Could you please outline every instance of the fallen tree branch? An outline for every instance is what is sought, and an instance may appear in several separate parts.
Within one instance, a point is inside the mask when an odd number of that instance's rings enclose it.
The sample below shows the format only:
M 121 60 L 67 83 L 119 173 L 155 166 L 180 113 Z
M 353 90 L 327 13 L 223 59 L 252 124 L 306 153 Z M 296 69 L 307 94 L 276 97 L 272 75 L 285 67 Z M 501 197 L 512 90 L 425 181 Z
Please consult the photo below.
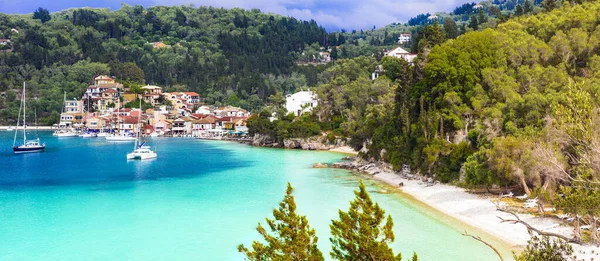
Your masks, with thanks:
M 503 257 L 501 255 L 497 249 L 490 244 L 483 240 L 478 236 L 476 236 L 469 234 L 466 231 L 461 235 L 470 237 L 486 245 L 492 249 L 497 255 L 500 259 L 502 261 L 504 261 Z
M 515 213 L 511 211 L 504 209 L 501 208 L 497 206 L 497 211 L 503 212 L 506 213 L 513 215 L 516 219 L 505 219 L 501 217 L 498 216 L 502 223 L 506 222 L 516 224 L 521 224 L 525 226 L 528 230 L 529 233 L 534 232 L 540 235 L 559 238 L 569 243 L 581 244 L 582 243 L 578 240 L 574 238 L 570 238 L 563 235 L 551 232 L 545 232 L 538 229 L 532 226 L 528 223 L 524 221 Z

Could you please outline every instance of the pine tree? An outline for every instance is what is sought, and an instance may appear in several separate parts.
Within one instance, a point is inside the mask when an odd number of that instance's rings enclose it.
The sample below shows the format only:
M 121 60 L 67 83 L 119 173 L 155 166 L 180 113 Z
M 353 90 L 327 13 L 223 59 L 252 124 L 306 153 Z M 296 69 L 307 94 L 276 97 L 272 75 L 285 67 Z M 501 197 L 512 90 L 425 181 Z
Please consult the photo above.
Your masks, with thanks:
M 275 260 L 304 261 L 321 261 L 325 259 L 317 246 L 318 239 L 314 229 L 311 229 L 305 216 L 298 215 L 296 212 L 296 206 L 294 198 L 292 195 L 293 187 L 288 183 L 286 194 L 278 209 L 273 210 L 274 219 L 267 218 L 266 221 L 274 235 L 270 235 L 260 223 L 256 229 L 263 237 L 267 244 L 266 245 L 254 240 L 252 244 L 253 251 L 248 249 L 242 245 L 238 245 L 238 251 L 244 254 L 248 260 L 253 261 L 258 260 L 262 261 Z
M 47 9 L 40 7 L 33 13 L 33 19 L 38 19 L 43 23 L 47 22 L 47 21 L 51 20 L 51 17 L 49 12 Z
M 444 20 L 443 28 L 447 39 L 453 39 L 457 37 L 459 32 L 458 33 L 458 28 L 455 21 L 453 19 L 449 18 L 448 18 Z
M 516 16 L 520 16 L 523 15 L 523 9 L 520 4 L 517 4 L 517 5 L 515 9 L 514 15 Z
M 542 7 L 543 7 L 545 11 L 550 11 L 556 8 L 557 6 L 556 0 L 543 0 L 542 3 Z
M 482 24 L 487 22 L 488 21 L 487 17 L 482 9 L 480 9 L 478 13 L 478 20 L 479 24 Z
M 479 27 L 477 17 L 474 15 L 472 15 L 470 19 L 469 26 L 471 28 L 474 30 L 478 30 Z
M 525 0 L 524 5 L 524 6 L 523 10 L 524 14 L 528 14 L 532 12 L 532 7 L 529 1 L 530 0 Z
M 394 241 L 393 224 L 392 217 L 388 215 L 387 220 L 384 225 L 385 216 L 385 212 L 378 204 L 373 202 L 368 194 L 362 180 L 359 184 L 359 191 L 355 191 L 356 198 L 352 201 L 348 212 L 339 211 L 339 220 L 333 220 L 330 226 L 332 235 L 330 239 L 333 248 L 331 254 L 332 258 L 339 260 L 357 260 L 398 261 L 402 260 L 401 254 L 394 255 L 393 251 L 388 244 Z

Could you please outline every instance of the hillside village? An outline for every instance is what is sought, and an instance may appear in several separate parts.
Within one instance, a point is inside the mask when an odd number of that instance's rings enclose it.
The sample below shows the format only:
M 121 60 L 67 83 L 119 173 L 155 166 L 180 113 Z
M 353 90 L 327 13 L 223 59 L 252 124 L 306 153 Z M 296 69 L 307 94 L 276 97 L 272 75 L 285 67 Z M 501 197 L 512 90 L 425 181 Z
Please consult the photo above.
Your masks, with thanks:
M 65 99 L 64 108 L 60 115 L 60 123 L 53 126 L 60 129 L 72 129 L 84 130 L 88 132 L 104 132 L 126 134 L 140 133 L 147 136 L 204 137 L 217 137 L 225 135 L 233 135 L 244 136 L 248 133 L 247 120 L 252 114 L 243 108 L 228 106 L 213 106 L 205 104 L 203 99 L 197 92 L 164 92 L 162 87 L 151 85 L 141 87 L 141 92 L 137 93 L 125 87 L 113 78 L 105 75 L 101 75 L 94 78 L 94 84 L 89 86 L 80 99 Z M 317 103 L 315 94 L 309 91 L 302 91 L 286 97 L 286 109 L 297 116 L 305 112 L 309 112 Z M 143 103 L 147 109 L 141 109 L 135 105 Z M 134 106 L 126 106 L 132 102 Z

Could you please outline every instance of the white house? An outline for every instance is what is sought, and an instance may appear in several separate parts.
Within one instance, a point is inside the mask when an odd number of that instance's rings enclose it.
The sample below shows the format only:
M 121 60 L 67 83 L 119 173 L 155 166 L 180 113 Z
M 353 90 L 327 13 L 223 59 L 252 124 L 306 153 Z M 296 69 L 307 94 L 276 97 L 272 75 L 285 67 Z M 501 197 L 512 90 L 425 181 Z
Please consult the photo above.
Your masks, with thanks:
M 199 114 L 210 115 L 214 112 L 209 108 L 211 107 L 205 106 L 200 106 L 196 111 L 195 113 Z
M 310 112 L 312 109 L 318 105 L 317 95 L 311 91 L 302 91 L 294 94 L 288 95 L 286 97 L 286 108 L 288 112 L 293 112 L 296 117 L 306 112 Z
M 201 136 L 206 132 L 210 130 L 215 129 L 215 120 L 212 118 L 206 118 L 202 119 L 193 121 L 193 126 L 192 135 L 197 137 Z
M 398 43 L 400 44 L 404 44 L 405 43 L 410 42 L 411 38 L 411 34 L 401 34 L 398 39 Z
M 417 55 L 416 54 L 412 54 L 400 47 L 398 47 L 386 53 L 387 56 L 390 56 L 403 59 L 410 63 L 411 61 L 412 63 L 414 59 Z

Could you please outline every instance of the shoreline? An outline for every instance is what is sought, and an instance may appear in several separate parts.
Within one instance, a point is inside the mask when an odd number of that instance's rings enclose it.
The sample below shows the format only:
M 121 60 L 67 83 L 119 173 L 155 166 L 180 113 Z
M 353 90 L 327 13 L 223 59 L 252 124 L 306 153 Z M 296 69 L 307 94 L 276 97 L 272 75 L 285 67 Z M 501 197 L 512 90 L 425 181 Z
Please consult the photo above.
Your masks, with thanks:
M 56 129 L 52 126 L 28 126 L 27 129 L 30 130 L 51 130 Z M 19 126 L 17 129 L 15 126 L 0 126 L 0 130 L 5 131 L 9 128 L 21 130 L 23 130 L 23 126 Z
M 354 162 L 348 165 L 337 166 L 337 167 L 379 182 L 385 185 L 392 187 L 390 193 L 398 192 L 400 196 L 416 204 L 429 209 L 453 220 L 442 220 L 455 228 L 467 226 L 474 229 L 467 233 L 480 237 L 497 248 L 505 259 L 512 260 L 512 254 L 506 251 L 521 252 L 526 246 L 530 236 L 525 226 L 521 224 L 502 223 L 498 216 L 507 219 L 515 219 L 512 215 L 496 210 L 496 205 L 491 201 L 499 198 L 491 195 L 480 195 L 469 193 L 464 189 L 453 185 L 436 183 L 429 183 L 418 180 L 406 178 L 384 167 L 379 167 L 370 162 Z M 527 214 L 519 214 L 520 218 L 536 228 L 546 231 L 571 236 L 573 228 L 557 218 L 551 217 L 540 217 Z M 600 247 L 589 244 L 583 245 L 571 244 L 577 260 L 600 260 Z M 461 224 L 455 224 L 454 220 Z

